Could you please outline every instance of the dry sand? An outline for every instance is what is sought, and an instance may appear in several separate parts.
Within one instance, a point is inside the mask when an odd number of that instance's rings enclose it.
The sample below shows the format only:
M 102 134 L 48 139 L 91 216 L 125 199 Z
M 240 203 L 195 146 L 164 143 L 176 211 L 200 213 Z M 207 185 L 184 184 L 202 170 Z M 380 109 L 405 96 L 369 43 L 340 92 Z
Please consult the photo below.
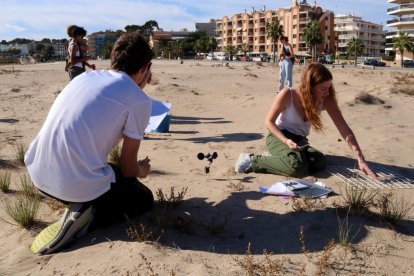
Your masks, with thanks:
M 350 247 L 337 246 L 327 249 L 328 242 L 333 239 L 338 242 L 338 219 L 334 204 L 344 204 L 340 193 L 345 184 L 325 171 L 315 176 L 338 193 L 322 201 L 324 206 L 305 212 L 294 211 L 292 200 L 258 193 L 259 186 L 269 186 L 286 177 L 253 173 L 245 175 L 233 173 L 234 163 L 240 152 L 263 153 L 266 132 L 263 119 L 274 97 L 277 84 L 278 66 L 258 66 L 253 63 L 231 63 L 229 67 L 221 62 L 195 61 L 166 61 L 154 60 L 153 71 L 158 84 L 147 87 L 146 91 L 155 98 L 173 103 L 170 133 L 151 133 L 141 145 L 141 156 L 148 155 L 152 161 L 152 174 L 142 181 L 155 193 L 159 188 L 168 195 L 172 186 L 176 193 L 188 188 L 182 205 L 174 210 L 165 223 L 164 232 L 158 243 L 134 241 L 126 230 L 134 222 L 156 227 L 152 219 L 160 213 L 160 208 L 136 221 L 90 232 L 68 248 L 57 254 L 46 256 L 36 256 L 30 252 L 29 247 L 39 228 L 58 219 L 62 211 L 53 211 L 48 204 L 42 203 L 38 218 L 38 226 L 27 230 L 11 224 L 3 208 L 0 208 L 0 275 L 245 275 L 250 271 L 270 275 L 278 270 L 285 275 L 315 275 L 323 271 L 328 275 L 414 275 L 414 209 L 410 211 L 408 219 L 401 221 L 406 233 L 395 232 L 376 218 L 356 215 L 349 215 L 349 225 L 354 238 Z M 396 69 L 378 70 L 343 68 L 336 66 L 332 71 L 339 104 L 346 119 L 356 134 L 367 160 L 414 179 L 414 108 L 414 97 L 391 92 L 397 78 L 409 72 L 412 82 L 414 72 Z M 12 171 L 13 190 L 26 168 L 16 165 L 15 144 L 21 142 L 28 145 L 38 132 L 53 101 L 69 80 L 62 63 L 0 66 L 0 168 Z M 354 166 L 355 160 L 352 153 L 328 117 L 324 114 L 325 134 L 312 133 L 309 138 L 312 145 L 327 154 L 333 164 Z M 212 163 L 210 175 L 204 173 L 205 162 L 196 159 L 199 152 L 207 153 L 218 152 L 218 158 Z M 378 104 L 355 103 L 355 97 L 364 91 L 384 101 Z M 394 191 L 412 203 L 414 199 L 412 189 Z M 303 69 L 295 65 L 294 82 L 296 88 Z M 304 255 L 300 239 L 301 225 L 308 254 Z M 97 64 L 98 69 L 106 69 L 110 62 L 102 61 Z M 16 195 L 0 193 L 1 201 Z M 252 260 L 245 256 L 249 242 Z

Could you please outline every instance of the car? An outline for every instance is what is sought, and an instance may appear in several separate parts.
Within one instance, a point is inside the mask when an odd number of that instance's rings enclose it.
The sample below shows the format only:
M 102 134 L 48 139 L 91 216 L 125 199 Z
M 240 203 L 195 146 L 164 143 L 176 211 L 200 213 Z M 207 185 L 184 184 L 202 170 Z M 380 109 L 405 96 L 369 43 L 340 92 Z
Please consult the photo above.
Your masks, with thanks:
M 321 56 L 317 57 L 317 62 L 324 64 L 332 64 L 334 63 L 332 59 L 331 60 L 331 56 L 327 55 L 325 56 Z
M 403 63 L 403 67 L 408 68 L 414 68 L 414 61 L 412 60 L 404 60 Z
M 365 59 L 364 61 L 364 65 L 368 65 L 375 66 L 383 67 L 387 64 L 383 62 L 376 59 Z

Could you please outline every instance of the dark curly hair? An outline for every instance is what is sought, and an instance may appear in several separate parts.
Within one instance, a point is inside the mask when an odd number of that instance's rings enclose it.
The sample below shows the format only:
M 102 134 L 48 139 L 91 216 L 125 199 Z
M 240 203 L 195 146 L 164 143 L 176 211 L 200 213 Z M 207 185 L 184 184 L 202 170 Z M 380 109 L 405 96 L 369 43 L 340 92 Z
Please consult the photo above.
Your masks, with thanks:
M 75 26 L 73 32 L 73 37 L 75 37 L 79 35 L 86 36 L 87 32 L 83 27 Z
M 141 68 L 149 63 L 154 56 L 153 51 L 145 40 L 141 35 L 134 33 L 124 33 L 115 43 L 112 50 L 111 55 L 111 67 L 113 70 L 122 71 L 129 75 L 136 74 Z

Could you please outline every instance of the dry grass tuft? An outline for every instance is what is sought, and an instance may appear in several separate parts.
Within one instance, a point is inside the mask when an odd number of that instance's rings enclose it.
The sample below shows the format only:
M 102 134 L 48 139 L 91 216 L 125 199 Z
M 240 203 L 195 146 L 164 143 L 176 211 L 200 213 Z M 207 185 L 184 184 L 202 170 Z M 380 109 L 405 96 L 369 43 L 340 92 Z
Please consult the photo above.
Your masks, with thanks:
M 175 193 L 175 188 L 171 186 L 170 195 L 168 196 L 163 192 L 161 188 L 158 189 L 156 193 L 159 203 L 163 206 L 169 208 L 175 208 L 182 204 L 185 195 L 188 189 L 188 187 L 183 188 L 181 191 L 176 194 Z
M 246 190 L 246 186 L 241 182 L 243 181 L 234 182 L 231 180 L 231 176 L 233 176 L 237 174 L 233 169 L 230 169 L 228 170 L 227 179 L 229 183 L 225 186 L 228 188 L 233 191 L 240 192 Z
M 17 143 L 16 146 L 16 157 L 17 163 L 24 166 L 25 165 L 24 160 L 25 153 L 27 149 L 25 145 L 22 143 Z
M 391 192 L 380 195 L 376 204 L 380 211 L 381 218 L 393 226 L 398 226 L 403 219 L 407 218 L 409 212 L 413 206 L 413 204 L 408 202 L 403 198 L 398 198 L 394 193 Z
M 332 252 L 335 247 L 335 243 L 334 240 L 330 240 L 332 241 L 329 241 L 327 245 L 326 245 L 318 263 L 318 269 L 316 275 L 326 275 L 327 269 L 331 267 L 332 264 L 330 259 L 331 259 Z
M 339 243 L 343 246 L 349 246 L 352 244 L 359 232 L 359 230 L 352 234 L 352 224 L 350 227 L 348 217 L 349 213 L 349 211 L 343 219 L 341 219 L 338 214 L 338 235 Z
M 28 197 L 35 197 L 39 196 L 38 190 L 36 188 L 33 184 L 28 174 L 23 174 L 21 175 L 20 176 L 20 183 L 18 186 L 19 191 L 25 196 Z
M 157 242 L 161 237 L 163 233 L 162 231 L 162 234 L 159 230 L 155 230 L 149 227 L 146 227 L 141 223 L 137 224 L 134 224 L 130 226 L 126 229 L 127 235 L 133 240 L 135 240 L 141 242 L 146 242 L 148 241 L 153 242 Z
M 385 101 L 375 96 L 373 96 L 365 92 L 360 92 L 355 98 L 355 103 L 373 104 L 384 104 L 385 102 Z
M 32 225 L 35 220 L 40 204 L 40 197 L 36 196 L 28 197 L 20 195 L 20 196 L 16 197 L 13 199 L 5 199 L 3 206 L 7 214 L 16 222 L 22 227 L 27 228 Z
M 359 214 L 366 214 L 370 213 L 369 208 L 375 206 L 375 203 L 374 199 L 378 192 L 376 191 L 369 190 L 365 188 L 361 189 L 362 188 L 357 188 L 346 184 L 344 191 L 343 192 L 341 188 L 341 195 L 345 201 L 346 207 L 349 211 Z
M 314 209 L 321 208 L 325 208 L 326 206 L 322 200 L 320 199 L 315 199 L 308 197 L 302 197 L 298 198 L 293 196 L 292 201 L 292 207 L 294 211 L 299 212 L 304 212 L 311 211 Z
M 410 96 L 414 96 L 414 74 L 411 74 L 408 73 L 404 74 L 398 74 L 394 75 L 395 80 L 392 86 L 391 91 L 393 93 L 402 93 Z
M 8 193 L 10 191 L 11 177 L 11 172 L 9 171 L 2 171 L 0 174 L 0 190 L 4 193 Z
M 151 264 L 145 256 L 141 253 L 139 253 L 141 257 L 144 261 L 147 269 L 150 273 L 146 275 L 154 276 L 158 276 L 158 274 L 154 272 L 153 268 L 152 268 Z
M 251 252 L 251 246 L 249 241 L 246 252 L 243 258 L 240 259 L 235 257 L 234 261 L 245 271 L 247 275 L 251 276 L 258 275 L 285 275 L 289 271 L 285 268 L 285 264 L 291 264 L 290 259 L 284 258 L 281 260 L 271 260 L 272 254 L 264 251 L 262 256 L 260 258 L 264 259 L 261 261 L 255 262 L 255 259 Z

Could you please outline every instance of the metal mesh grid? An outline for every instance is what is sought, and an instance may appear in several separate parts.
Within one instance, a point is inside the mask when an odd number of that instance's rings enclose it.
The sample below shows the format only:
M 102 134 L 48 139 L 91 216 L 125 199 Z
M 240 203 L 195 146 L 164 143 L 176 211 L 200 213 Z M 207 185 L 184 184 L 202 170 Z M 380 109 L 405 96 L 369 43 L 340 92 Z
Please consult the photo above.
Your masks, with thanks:
M 394 189 L 399 188 L 401 189 L 414 188 L 414 181 L 410 179 L 381 166 L 375 165 L 370 167 L 379 175 L 378 181 L 364 174 L 356 168 L 350 168 L 343 166 L 330 166 L 326 168 L 328 172 L 337 177 L 349 185 L 360 188 L 373 189 Z

